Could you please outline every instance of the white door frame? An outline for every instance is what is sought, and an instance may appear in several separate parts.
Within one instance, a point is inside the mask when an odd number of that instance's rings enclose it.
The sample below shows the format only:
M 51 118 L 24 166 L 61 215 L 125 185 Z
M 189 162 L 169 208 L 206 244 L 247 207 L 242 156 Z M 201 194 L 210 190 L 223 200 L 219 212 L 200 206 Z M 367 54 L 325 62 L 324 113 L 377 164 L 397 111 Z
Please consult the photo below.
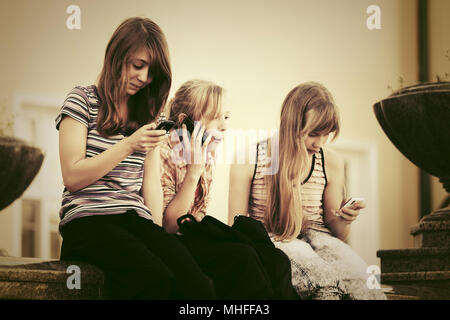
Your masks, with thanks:
M 30 136 L 26 134 L 29 130 L 30 119 L 39 121 L 39 116 L 38 112 L 30 112 L 26 107 L 27 105 L 47 109 L 52 112 L 58 110 L 64 101 L 64 97 L 45 96 L 37 94 L 17 91 L 13 97 L 13 111 L 14 121 L 13 132 L 15 136 L 30 142 Z M 35 198 L 26 191 L 31 187 L 28 187 L 20 198 L 18 198 L 11 206 L 13 219 L 12 226 L 12 250 L 11 254 L 14 256 L 21 256 L 22 244 L 22 201 L 19 200 L 24 196 L 28 196 Z M 44 201 L 42 201 L 41 213 L 39 225 L 40 246 L 38 249 L 38 253 L 41 258 L 50 259 L 50 218 L 48 215 L 48 204 Z M 37 176 L 41 174 L 46 159 L 44 156 L 44 161 L 40 170 Z M 36 176 L 31 184 L 36 180 Z

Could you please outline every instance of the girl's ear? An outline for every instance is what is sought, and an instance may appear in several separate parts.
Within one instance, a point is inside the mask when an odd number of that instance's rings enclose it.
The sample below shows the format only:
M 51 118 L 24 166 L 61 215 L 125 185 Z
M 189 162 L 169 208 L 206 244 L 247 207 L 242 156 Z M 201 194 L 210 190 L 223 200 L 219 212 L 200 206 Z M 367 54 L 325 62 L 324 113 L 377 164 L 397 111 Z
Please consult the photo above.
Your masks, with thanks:
M 180 113 L 178 116 L 178 124 L 181 124 L 187 116 L 185 113 Z

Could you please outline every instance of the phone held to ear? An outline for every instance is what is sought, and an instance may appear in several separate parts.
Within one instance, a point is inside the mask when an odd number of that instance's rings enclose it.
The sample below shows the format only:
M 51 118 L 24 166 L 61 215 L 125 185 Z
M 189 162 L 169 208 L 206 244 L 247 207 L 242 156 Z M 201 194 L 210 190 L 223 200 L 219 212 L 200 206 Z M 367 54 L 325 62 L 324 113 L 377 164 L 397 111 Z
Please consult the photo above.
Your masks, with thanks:
M 181 124 L 180 127 L 181 129 L 183 124 L 187 125 L 186 126 L 187 131 L 189 132 L 189 136 L 192 136 L 192 134 L 194 130 L 194 123 L 190 117 L 185 117 L 185 118 Z M 203 135 L 202 140 L 202 146 L 205 141 L 207 137 L 206 131 Z M 179 137 L 181 142 L 182 140 L 183 142 L 183 137 L 182 135 Z
M 340 209 L 347 208 L 353 206 L 356 202 L 360 201 L 364 201 L 364 198 L 358 197 L 360 198 L 356 197 L 351 197 L 349 200 L 348 199 Z
M 168 120 L 163 120 L 165 121 L 160 122 L 156 128 L 156 130 L 166 130 L 164 131 L 168 132 L 174 127 L 175 123 L 174 121 Z

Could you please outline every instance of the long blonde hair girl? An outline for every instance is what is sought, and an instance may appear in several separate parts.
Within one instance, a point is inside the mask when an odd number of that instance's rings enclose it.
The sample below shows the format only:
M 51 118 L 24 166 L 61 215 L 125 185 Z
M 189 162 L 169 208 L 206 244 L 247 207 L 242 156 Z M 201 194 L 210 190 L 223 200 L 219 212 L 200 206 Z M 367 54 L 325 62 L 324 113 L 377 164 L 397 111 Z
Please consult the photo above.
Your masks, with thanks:
M 182 84 L 180 88 L 176 92 L 173 98 L 169 103 L 166 111 L 168 118 L 176 123 L 176 127 L 180 127 L 180 120 L 179 115 L 184 114 L 189 117 L 194 121 L 207 121 L 216 119 L 222 114 L 222 98 L 224 91 L 222 87 L 211 82 L 203 80 L 191 80 Z M 202 203 L 206 195 L 203 189 L 205 178 L 203 174 L 200 178 L 202 182 L 198 184 L 198 188 L 195 194 L 194 205 L 190 213 L 193 214 L 201 210 Z M 178 156 L 175 152 L 172 159 L 179 160 Z
M 281 112 L 278 142 L 279 146 L 276 150 L 270 147 L 276 142 L 272 140 L 268 145 L 268 152 L 273 153 L 278 151 L 278 155 L 272 153 L 270 157 L 278 162 L 278 171 L 271 175 L 266 175 L 265 180 L 268 190 L 265 223 L 267 230 L 275 235 L 278 240 L 288 240 L 297 237 L 306 225 L 303 220 L 301 194 L 301 179 L 309 168 L 308 156 L 303 138 L 312 132 L 318 132 L 322 134 L 334 133 L 333 139 L 337 137 L 340 127 L 338 110 L 330 93 L 323 85 L 313 82 L 307 82 L 299 85 L 290 91 L 283 103 Z
M 192 80 L 184 82 L 176 92 L 173 99 L 169 103 L 167 113 L 169 115 L 169 119 L 178 123 L 178 116 L 182 113 L 184 113 L 194 121 L 207 120 L 212 120 L 217 118 L 221 113 L 222 104 L 223 88 L 209 81 L 203 80 Z

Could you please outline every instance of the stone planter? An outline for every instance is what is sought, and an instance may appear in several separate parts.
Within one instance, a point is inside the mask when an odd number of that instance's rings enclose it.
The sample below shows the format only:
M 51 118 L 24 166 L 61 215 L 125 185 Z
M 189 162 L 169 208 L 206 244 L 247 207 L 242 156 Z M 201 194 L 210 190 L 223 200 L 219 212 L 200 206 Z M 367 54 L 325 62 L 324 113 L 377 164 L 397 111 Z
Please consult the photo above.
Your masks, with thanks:
M 395 93 L 374 105 L 374 111 L 377 119 L 384 132 L 401 153 L 417 166 L 432 175 L 439 177 L 446 191 L 450 193 L 450 81 L 439 83 L 428 83 L 407 87 Z M 435 211 L 422 218 L 418 224 L 412 226 L 411 233 L 414 237 L 415 248 L 409 249 L 387 250 L 379 250 L 376 255 L 381 258 L 381 282 L 392 286 L 397 293 L 417 296 L 424 299 L 450 299 L 450 206 Z
M 23 194 L 23 193 L 30 184 L 38 172 L 42 164 L 44 157 L 44 155 L 40 149 L 32 146 L 26 142 L 17 138 L 5 136 L 0 136 L 0 210 L 4 209 Z

